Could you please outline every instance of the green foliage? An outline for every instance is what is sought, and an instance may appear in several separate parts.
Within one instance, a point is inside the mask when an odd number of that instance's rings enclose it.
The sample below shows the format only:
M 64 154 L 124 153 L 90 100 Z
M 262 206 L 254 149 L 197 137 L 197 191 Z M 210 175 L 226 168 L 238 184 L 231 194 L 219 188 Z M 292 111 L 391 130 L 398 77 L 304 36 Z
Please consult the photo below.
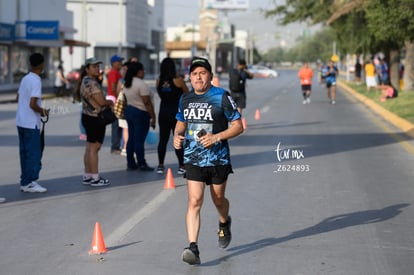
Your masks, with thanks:
M 346 1 L 324 0 L 315 1 L 307 0 L 286 0 L 284 5 L 279 5 L 274 0 L 275 8 L 264 12 L 265 17 L 274 17 L 278 18 L 281 24 L 288 24 L 294 22 L 307 22 L 311 24 L 324 23 L 331 19 L 335 13 L 340 13 L 333 21 L 330 26 L 335 34 L 333 38 L 337 43 L 340 52 L 345 53 L 367 53 L 402 48 L 404 41 L 414 41 L 414 0 L 378 0 L 362 1 L 350 0 Z M 352 8 L 348 8 L 353 4 Z
M 263 55 L 263 61 L 268 62 L 277 62 L 277 63 L 285 61 L 298 62 L 308 61 L 311 62 L 315 62 L 319 60 L 325 61 L 329 60 L 332 55 L 332 41 L 334 40 L 335 34 L 330 28 L 325 28 L 314 35 L 309 37 L 301 37 L 293 48 L 288 49 L 279 47 L 270 49 L 267 53 Z
M 412 41 L 414 38 L 414 0 L 390 0 L 386 1 L 376 0 L 372 0 L 365 11 L 368 25 L 368 31 L 374 36 L 376 40 L 387 48 L 400 48 L 404 45 L 404 41 L 407 40 Z
M 290 23 L 297 22 L 304 22 L 306 21 L 312 24 L 316 24 L 324 21 L 328 18 L 329 14 L 329 3 L 333 2 L 332 0 L 323 2 L 319 1 L 309 0 L 286 0 L 286 5 L 278 5 L 276 1 L 274 0 L 275 8 L 270 10 L 265 11 L 265 17 L 279 17 L 281 23 L 285 25 Z

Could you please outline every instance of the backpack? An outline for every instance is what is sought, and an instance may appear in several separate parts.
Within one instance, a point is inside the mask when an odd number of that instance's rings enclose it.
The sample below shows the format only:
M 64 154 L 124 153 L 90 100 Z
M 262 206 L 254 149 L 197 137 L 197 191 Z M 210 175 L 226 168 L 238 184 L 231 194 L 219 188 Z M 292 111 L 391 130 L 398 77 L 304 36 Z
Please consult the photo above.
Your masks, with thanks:
M 245 80 L 243 79 L 242 78 L 240 73 L 237 69 L 233 69 L 230 73 L 229 78 L 229 87 L 230 91 L 235 92 L 242 92 L 244 89 L 245 85 L 244 84 Z

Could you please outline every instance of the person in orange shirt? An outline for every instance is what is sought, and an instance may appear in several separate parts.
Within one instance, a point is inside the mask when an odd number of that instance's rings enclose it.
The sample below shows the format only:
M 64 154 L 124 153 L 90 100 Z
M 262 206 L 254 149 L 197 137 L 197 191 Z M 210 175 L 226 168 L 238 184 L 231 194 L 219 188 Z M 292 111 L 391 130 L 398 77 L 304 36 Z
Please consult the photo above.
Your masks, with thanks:
M 304 100 L 303 99 L 303 104 L 310 103 L 311 87 L 313 75 L 313 71 L 309 66 L 307 62 L 304 62 L 302 68 L 298 71 L 298 76 L 300 79 L 301 86 Z

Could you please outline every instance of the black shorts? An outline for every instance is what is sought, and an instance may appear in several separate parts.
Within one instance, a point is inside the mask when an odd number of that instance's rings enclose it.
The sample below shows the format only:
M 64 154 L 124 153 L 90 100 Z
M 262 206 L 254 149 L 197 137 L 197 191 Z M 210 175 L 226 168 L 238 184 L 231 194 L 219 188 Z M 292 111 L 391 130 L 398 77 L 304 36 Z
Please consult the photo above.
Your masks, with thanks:
M 303 84 L 305 85 L 301 85 L 302 89 L 302 91 L 311 91 L 311 85 L 309 84 Z
M 87 142 L 93 143 L 97 142 L 102 144 L 104 140 L 105 134 L 106 126 L 98 122 L 98 118 L 84 114 L 82 114 L 82 124 L 85 129 L 87 138 Z
M 222 184 L 227 181 L 228 175 L 233 172 L 231 165 L 222 165 L 206 167 L 201 167 L 193 165 L 187 164 L 185 165 L 186 173 L 185 177 L 189 180 L 204 182 L 208 185 L 214 184 L 218 185 Z
M 332 86 L 336 86 L 336 81 L 335 81 L 330 80 L 326 81 L 326 86 L 327 88 L 331 88 Z
M 231 95 L 234 101 L 237 105 L 237 107 L 242 109 L 246 108 L 246 93 L 244 92 L 231 92 Z

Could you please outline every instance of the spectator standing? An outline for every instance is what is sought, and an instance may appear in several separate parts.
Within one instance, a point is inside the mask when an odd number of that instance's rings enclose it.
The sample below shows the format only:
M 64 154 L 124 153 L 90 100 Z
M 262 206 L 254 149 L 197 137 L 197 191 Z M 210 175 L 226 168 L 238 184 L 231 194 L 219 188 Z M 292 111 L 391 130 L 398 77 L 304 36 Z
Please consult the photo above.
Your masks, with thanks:
M 104 91 L 99 81 L 100 67 L 101 61 L 93 57 L 86 59 L 83 69 L 85 70 L 81 71 L 81 80 L 75 92 L 80 95 L 82 106 L 82 115 L 81 120 L 86 132 L 86 145 L 84 155 L 84 174 L 82 184 L 97 187 L 105 186 L 110 184 L 109 180 L 105 179 L 100 176 L 98 171 L 99 163 L 99 158 L 98 154 L 104 141 L 106 126 L 100 123 L 98 117 L 98 113 L 104 108 L 113 108 L 113 101 L 105 99 Z
M 379 84 L 382 85 L 388 85 L 389 83 L 389 77 L 388 66 L 384 59 L 380 59 L 380 73 Z
M 55 86 L 55 92 L 56 96 L 63 96 L 65 93 L 66 85 L 69 84 L 69 81 L 65 78 L 64 73 L 63 67 L 61 62 L 60 62 L 57 68 L 55 79 L 54 88 Z
M 372 86 L 374 89 L 377 85 L 376 80 L 376 72 L 375 67 L 372 60 L 368 60 L 365 66 L 365 72 L 366 82 L 367 92 L 369 92 Z
M 311 89 L 313 74 L 313 70 L 309 67 L 308 62 L 304 62 L 302 68 L 299 70 L 298 75 L 299 79 L 300 77 L 300 82 L 303 95 L 303 104 L 306 104 L 311 102 L 310 97 L 311 93 Z
M 47 192 L 47 189 L 38 184 L 39 175 L 41 168 L 41 160 L 42 154 L 41 149 L 40 124 L 41 116 L 49 116 L 49 110 L 41 107 L 42 85 L 40 75 L 44 69 L 44 58 L 42 54 L 38 53 L 33 53 L 29 58 L 30 68 L 30 72 L 22 79 L 18 90 L 17 101 L 16 123 L 19 140 L 19 148 L 21 172 L 20 183 L 20 190 L 23 192 L 40 193 Z
M 237 68 L 234 68 L 230 73 L 229 82 L 229 86 L 231 93 L 233 99 L 237 105 L 237 109 L 241 116 L 243 108 L 246 108 L 246 102 L 247 98 L 246 91 L 246 80 L 254 77 L 252 73 L 248 71 L 245 59 L 240 59 L 238 63 Z
M 176 66 L 173 60 L 167 57 L 161 62 L 160 69 L 160 75 L 156 82 L 156 86 L 158 94 L 161 100 L 160 103 L 158 119 L 160 136 L 157 150 L 158 154 L 158 163 L 157 174 L 164 174 L 164 163 L 167 145 L 169 140 L 170 134 L 174 135 L 174 131 L 177 121 L 175 117 L 178 108 L 178 104 L 182 94 L 188 92 L 188 88 L 182 77 L 177 74 L 176 70 Z M 177 173 L 181 175 L 185 173 L 184 164 L 183 148 L 175 149 L 175 153 L 177 157 L 179 166 Z
M 338 72 L 339 72 L 337 67 L 335 66 L 333 61 L 331 59 L 323 72 L 325 79 L 327 91 L 327 96 L 330 101 L 331 105 L 336 103 L 336 79 Z
M 187 233 L 189 245 L 182 253 L 182 260 L 191 265 L 200 264 L 199 250 L 197 245 L 200 227 L 200 211 L 203 203 L 205 185 L 209 186 L 212 200 L 218 212 L 219 219 L 218 246 L 225 249 L 231 241 L 231 218 L 229 214 L 229 201 L 225 196 L 225 192 L 228 175 L 233 172 L 230 160 L 230 154 L 228 140 L 242 133 L 243 129 L 240 115 L 233 100 L 228 92 L 219 87 L 212 86 L 212 73 L 211 66 L 207 59 L 193 56 L 190 67 L 190 80 L 194 90 L 183 95 L 180 101 L 177 116 L 177 123 L 174 135 L 174 148 L 179 149 L 184 148 L 184 160 L 186 172 L 188 195 L 188 203 L 186 217 Z
M 126 151 L 127 149 L 127 170 L 129 171 L 139 169 L 142 171 L 153 171 L 155 168 L 149 167 L 145 159 L 145 140 L 150 126 L 155 129 L 156 118 L 153 103 L 153 94 L 147 85 L 143 80 L 145 73 L 142 63 L 138 62 L 130 62 L 125 77 L 125 81 L 123 90 L 127 101 L 127 106 L 125 110 L 125 118 L 128 124 L 128 128 L 129 136 Z
M 359 59 L 357 59 L 355 66 L 355 80 L 357 84 L 360 84 L 361 82 L 361 76 L 362 66 L 360 62 L 359 63 Z
M 123 119 L 119 119 L 118 124 L 119 122 L 119 127 L 122 128 L 122 147 L 121 154 L 122 156 L 126 156 L 126 148 L 129 136 L 128 133 L 128 126 L 127 122 L 124 117 Z M 126 61 L 122 66 L 121 73 L 122 77 L 118 82 L 117 89 L 117 93 L 119 97 L 120 92 L 123 91 L 125 79 L 125 75 L 128 68 L 128 64 L 131 62 L 137 62 L 135 61 Z
M 112 99 L 115 104 L 118 95 L 117 90 L 118 83 L 122 77 L 121 73 L 122 65 L 123 58 L 118 55 L 113 55 L 110 60 L 111 68 L 107 75 L 107 91 L 108 97 Z M 119 127 L 119 121 L 115 120 L 111 126 L 111 153 L 117 154 L 121 154 L 121 148 L 122 128 Z

